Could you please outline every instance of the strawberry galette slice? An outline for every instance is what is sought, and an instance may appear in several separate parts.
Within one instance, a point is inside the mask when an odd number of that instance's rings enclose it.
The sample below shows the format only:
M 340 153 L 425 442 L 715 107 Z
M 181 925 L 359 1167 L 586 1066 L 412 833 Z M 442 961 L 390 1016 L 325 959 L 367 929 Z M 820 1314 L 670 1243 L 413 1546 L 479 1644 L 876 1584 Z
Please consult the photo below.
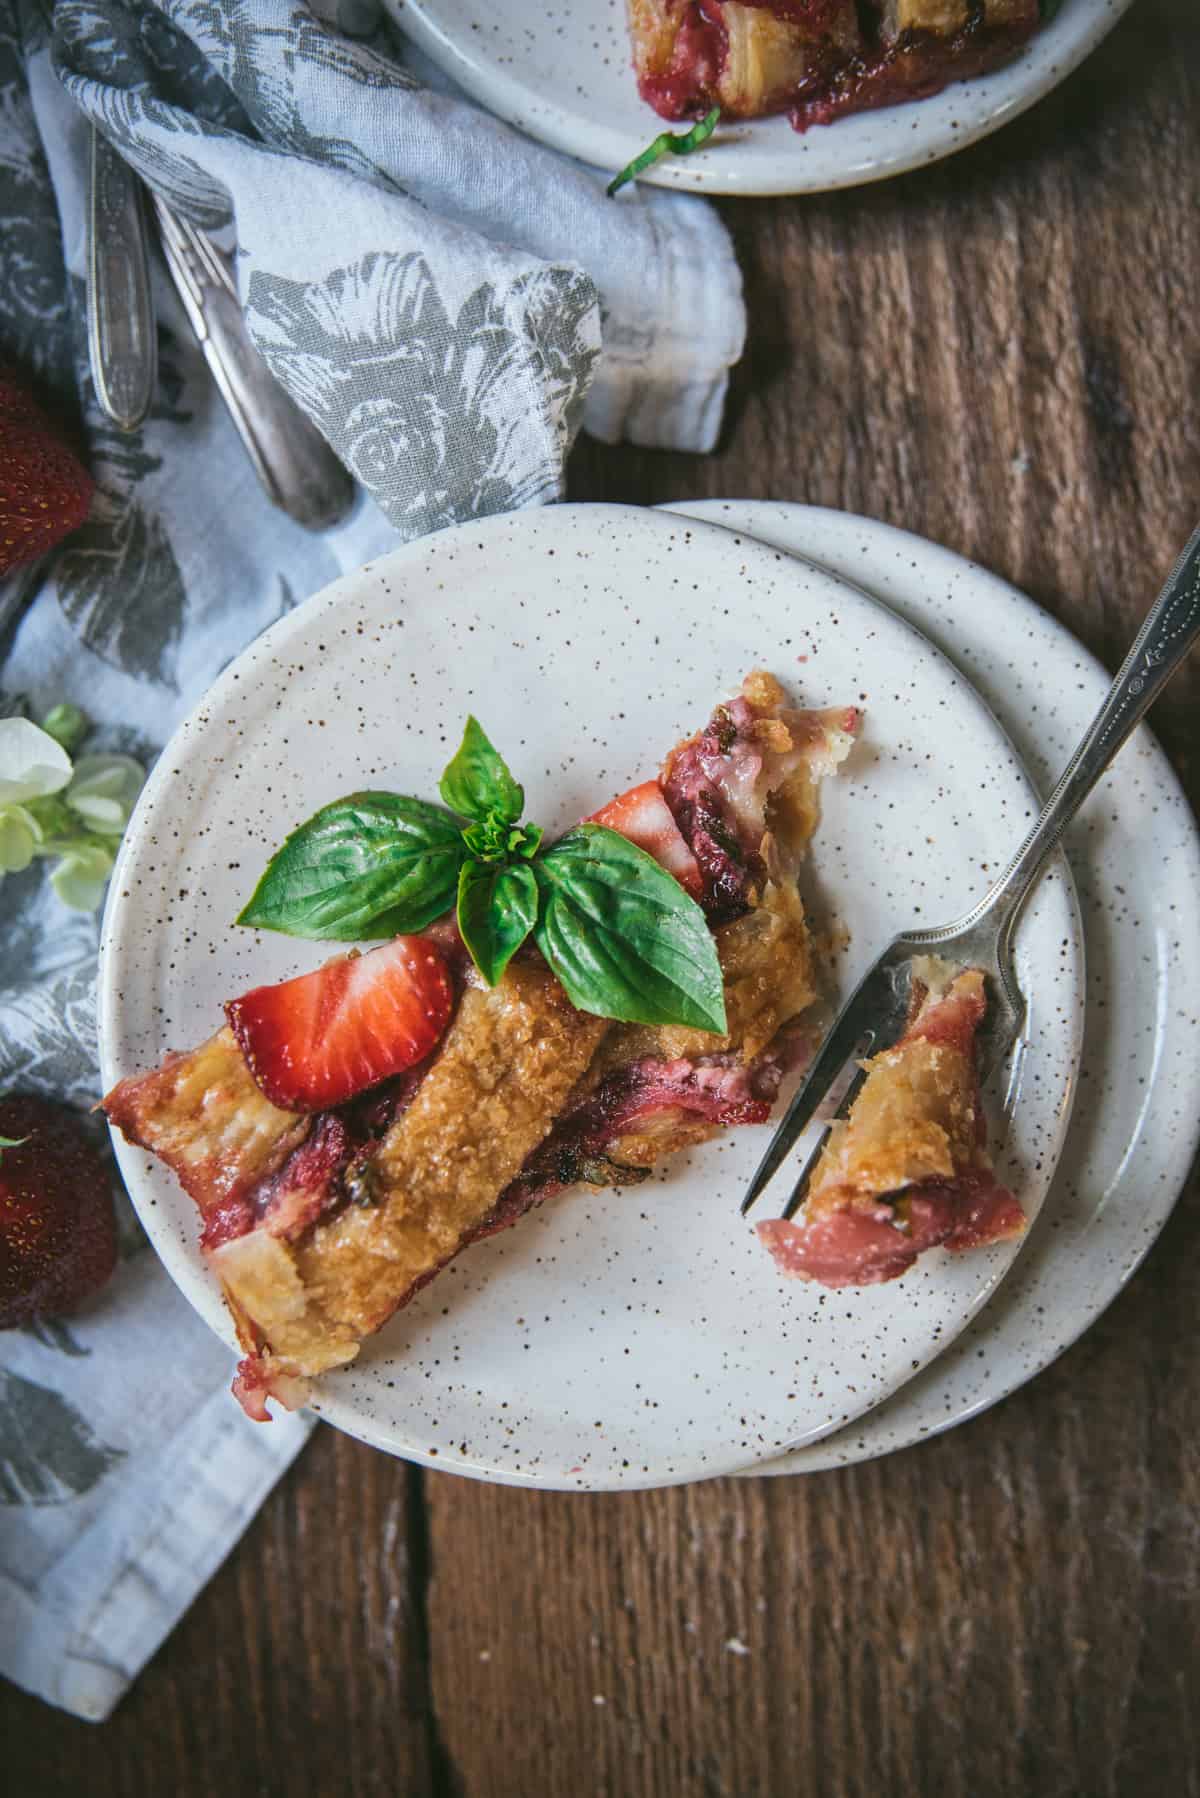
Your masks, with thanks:
M 790 707 L 777 681 L 759 672 L 696 734 L 671 753 L 661 775 L 607 805 L 596 820 L 644 849 L 700 902 L 711 929 L 723 985 L 723 1033 L 683 1025 L 622 1023 L 575 1008 L 539 951 L 526 942 L 495 985 L 486 985 L 448 918 L 413 939 L 364 954 L 347 975 L 344 956 L 315 974 L 233 1001 L 228 1025 L 193 1053 L 169 1056 L 160 1069 L 122 1081 L 103 1102 L 111 1122 L 173 1169 L 203 1214 L 203 1251 L 220 1279 L 246 1353 L 235 1389 L 250 1412 L 264 1417 L 267 1394 L 296 1403 L 308 1378 L 354 1358 L 364 1340 L 469 1243 L 513 1222 L 539 1200 L 579 1180 L 598 1186 L 636 1182 L 661 1158 L 733 1124 L 765 1121 L 785 1067 L 805 1051 L 799 1020 L 815 994 L 811 950 L 795 874 L 816 819 L 816 787 L 848 754 L 859 720 L 854 708 L 812 713 Z M 448 974 L 454 1008 L 443 1034 L 416 1064 L 423 1005 L 440 1017 Z M 342 1069 L 366 1065 L 365 1090 L 343 1100 Z M 356 1043 L 355 1016 L 371 1020 Z

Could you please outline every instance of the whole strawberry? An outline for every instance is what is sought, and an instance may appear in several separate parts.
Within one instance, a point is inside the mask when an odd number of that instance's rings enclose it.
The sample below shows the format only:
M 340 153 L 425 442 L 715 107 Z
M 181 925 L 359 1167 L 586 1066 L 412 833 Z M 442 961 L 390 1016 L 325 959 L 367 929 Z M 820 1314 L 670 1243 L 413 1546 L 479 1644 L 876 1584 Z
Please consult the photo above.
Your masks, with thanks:
M 0 364 L 0 574 L 43 553 L 85 521 L 95 483 L 65 443 L 57 435 L 19 379 L 6 367 Z
M 76 1115 L 66 1107 L 35 1096 L 9 1095 L 0 1100 L 0 1219 L 0 1329 L 19 1327 L 38 1316 L 55 1316 L 72 1309 L 106 1282 L 116 1263 L 116 1227 L 110 1175 L 104 1157 L 89 1138 Z

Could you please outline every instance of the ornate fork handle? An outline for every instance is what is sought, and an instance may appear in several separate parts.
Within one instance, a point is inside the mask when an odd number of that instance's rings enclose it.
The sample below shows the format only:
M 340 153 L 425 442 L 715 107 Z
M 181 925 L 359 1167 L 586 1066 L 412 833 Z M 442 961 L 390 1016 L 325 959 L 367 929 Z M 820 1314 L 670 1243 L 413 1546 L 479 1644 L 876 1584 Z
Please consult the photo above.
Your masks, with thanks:
M 157 375 L 156 327 L 151 296 L 146 229 L 137 178 L 98 130 L 92 127 L 88 224 L 88 267 L 87 306 L 89 353 L 97 399 L 104 412 L 123 430 L 133 431 L 144 419 L 153 401 Z
M 995 912 L 1006 912 L 1005 929 L 1010 929 L 1041 868 L 1088 795 L 1200 636 L 1200 527 L 1193 534 L 1145 620 L 1100 709 L 1053 790 L 1034 826 L 1002 875 L 973 911 L 951 928 L 957 931 Z

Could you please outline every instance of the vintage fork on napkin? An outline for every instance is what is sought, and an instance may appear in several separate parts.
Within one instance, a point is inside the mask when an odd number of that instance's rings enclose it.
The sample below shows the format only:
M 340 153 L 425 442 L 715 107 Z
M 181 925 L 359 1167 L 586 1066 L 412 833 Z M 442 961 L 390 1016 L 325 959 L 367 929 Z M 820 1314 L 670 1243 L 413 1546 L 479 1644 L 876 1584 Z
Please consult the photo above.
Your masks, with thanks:
M 89 356 L 98 402 L 106 414 L 123 430 L 134 430 L 145 417 L 152 403 L 157 373 L 155 324 L 150 292 L 147 236 L 138 179 L 100 133 L 92 128 L 90 147 L 87 288 Z
M 907 1021 L 913 957 L 933 954 L 957 966 L 981 968 L 988 977 L 989 1006 L 979 1041 L 980 1072 L 998 1064 L 1017 1042 L 1025 1022 L 1027 1004 L 1018 984 L 1013 954 L 1013 934 L 1022 907 L 1078 809 L 1200 637 L 1200 527 L 1188 543 L 1146 619 L 1097 714 L 1024 842 L 994 886 L 967 915 L 945 926 L 903 932 L 876 960 L 841 1010 L 787 1110 L 741 1203 L 744 1216 L 777 1174 L 824 1099 L 839 1086 L 847 1067 L 897 1041 Z M 781 1216 L 791 1218 L 800 1207 L 824 1143 L 824 1130 L 796 1179 Z M 836 1107 L 835 1118 L 846 1117 L 866 1073 L 859 1066 Z
M 316 428 L 276 380 L 247 333 L 229 264 L 209 238 L 153 195 L 152 202 L 159 226 L 161 248 L 186 313 L 260 482 L 272 502 L 308 529 L 323 529 L 339 521 L 353 501 L 354 482 Z
M 190 322 L 260 482 L 273 503 L 308 529 L 325 529 L 345 515 L 353 500 L 354 482 L 316 428 L 274 378 L 246 330 L 229 264 L 209 238 L 152 196 L 164 257 Z M 139 180 L 99 132 L 92 129 L 88 275 L 89 354 L 99 404 L 121 429 L 134 430 L 150 410 L 156 381 L 155 326 L 149 280 L 147 233 Z

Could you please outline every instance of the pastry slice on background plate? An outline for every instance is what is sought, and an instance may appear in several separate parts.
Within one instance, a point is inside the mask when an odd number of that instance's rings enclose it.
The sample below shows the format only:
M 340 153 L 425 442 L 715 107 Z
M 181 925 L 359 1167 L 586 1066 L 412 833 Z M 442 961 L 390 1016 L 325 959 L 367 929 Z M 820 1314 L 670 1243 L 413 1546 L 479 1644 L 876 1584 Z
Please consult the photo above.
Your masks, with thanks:
M 701 117 L 715 106 L 729 118 L 748 118 L 786 111 L 798 131 L 855 112 L 929 97 L 953 81 L 975 78 L 1010 61 L 1041 24 L 1040 0 L 748 0 L 627 0 L 635 67 L 640 95 L 666 119 Z

